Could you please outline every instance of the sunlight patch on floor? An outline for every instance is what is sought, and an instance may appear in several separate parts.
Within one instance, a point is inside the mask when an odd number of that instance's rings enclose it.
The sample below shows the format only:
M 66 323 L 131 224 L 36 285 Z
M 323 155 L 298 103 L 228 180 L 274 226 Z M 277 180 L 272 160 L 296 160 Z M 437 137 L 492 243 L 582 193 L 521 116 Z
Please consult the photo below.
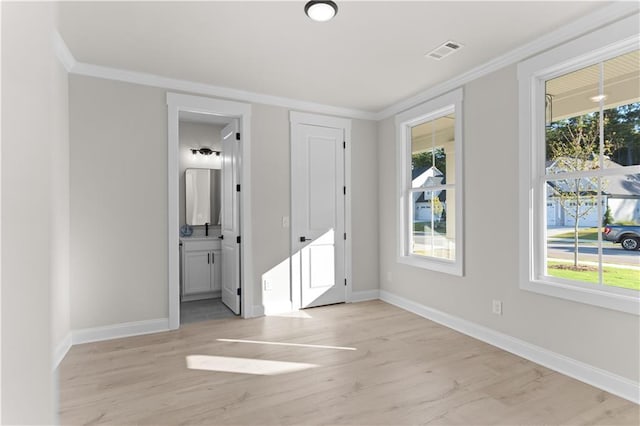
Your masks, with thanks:
M 226 357 L 203 355 L 190 355 L 186 357 L 187 368 L 197 370 L 224 372 L 258 375 L 274 375 L 290 373 L 318 367 L 320 366 L 315 364 L 265 360 L 248 358 Z
M 313 319 L 312 318 L 312 316 L 307 313 L 306 312 L 301 310 L 297 310 L 297 311 L 286 312 L 270 313 L 265 313 L 265 316 L 272 317 L 297 318 Z
M 218 339 L 216 340 L 221 342 L 242 343 L 258 344 L 271 345 L 285 346 L 298 347 L 309 348 L 324 349 L 328 349 L 345 350 L 354 351 L 358 349 L 351 347 L 346 347 L 323 345 L 306 344 L 292 343 L 276 342 L 262 341 L 246 340 L 232 339 Z

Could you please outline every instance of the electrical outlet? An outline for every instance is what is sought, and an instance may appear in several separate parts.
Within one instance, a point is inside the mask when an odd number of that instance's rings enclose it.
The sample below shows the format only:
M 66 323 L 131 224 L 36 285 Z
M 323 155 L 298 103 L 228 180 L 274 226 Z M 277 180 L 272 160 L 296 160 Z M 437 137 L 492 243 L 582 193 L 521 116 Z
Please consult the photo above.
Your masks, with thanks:
M 272 290 L 272 286 L 270 282 L 266 279 L 264 279 L 263 282 L 263 287 L 265 291 L 269 291 Z
M 284 228 L 288 228 L 290 224 L 289 216 L 283 216 L 282 219 L 282 227 Z
M 492 310 L 493 314 L 500 315 L 502 315 L 502 301 L 498 300 L 493 300 L 492 305 Z

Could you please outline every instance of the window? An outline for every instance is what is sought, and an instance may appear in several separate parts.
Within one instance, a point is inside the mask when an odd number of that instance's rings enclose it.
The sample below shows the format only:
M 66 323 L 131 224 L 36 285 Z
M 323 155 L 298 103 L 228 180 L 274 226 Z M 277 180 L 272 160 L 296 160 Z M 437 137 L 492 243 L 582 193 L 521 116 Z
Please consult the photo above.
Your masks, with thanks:
M 630 235 L 640 231 L 640 52 L 638 48 L 637 23 L 631 18 L 598 31 L 519 64 L 520 100 L 521 232 L 521 288 L 546 294 L 632 313 L 639 314 L 640 268 L 640 240 Z M 616 238 L 616 234 L 630 237 Z
M 462 131 L 461 120 L 462 90 L 459 89 L 400 114 L 396 118 L 398 145 L 398 167 L 399 250 L 398 262 L 457 275 L 463 275 L 462 218 Z

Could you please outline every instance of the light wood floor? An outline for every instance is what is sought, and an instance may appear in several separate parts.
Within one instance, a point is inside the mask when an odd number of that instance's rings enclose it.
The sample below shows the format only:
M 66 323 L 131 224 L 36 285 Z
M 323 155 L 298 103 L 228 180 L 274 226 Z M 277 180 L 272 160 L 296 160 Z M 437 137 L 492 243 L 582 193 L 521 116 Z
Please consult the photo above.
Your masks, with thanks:
M 60 420 L 62 424 L 176 424 L 245 425 L 389 425 L 422 424 L 444 425 L 519 424 L 555 424 L 638 425 L 640 421 L 639 406 L 382 302 L 372 302 L 330 306 L 302 311 L 301 317 L 266 317 L 249 320 L 221 320 L 189 324 L 177 331 L 74 346 L 60 366 Z M 187 356 L 201 355 L 211 369 L 225 367 L 207 356 L 279 361 L 310 368 L 301 371 L 272 375 L 243 374 L 187 368 Z M 328 348 L 225 342 L 216 339 L 230 339 L 345 347 Z M 240 367 L 256 367 L 249 360 Z

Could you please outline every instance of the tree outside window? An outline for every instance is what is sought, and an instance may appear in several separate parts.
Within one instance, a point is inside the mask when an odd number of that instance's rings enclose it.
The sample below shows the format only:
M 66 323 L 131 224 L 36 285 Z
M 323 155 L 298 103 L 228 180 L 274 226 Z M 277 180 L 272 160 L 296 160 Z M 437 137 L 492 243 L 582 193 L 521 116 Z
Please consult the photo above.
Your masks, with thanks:
M 545 275 L 567 280 L 640 290 L 640 252 L 625 252 L 621 247 L 603 238 L 602 229 L 605 224 L 640 225 L 640 56 L 638 50 L 628 53 L 546 81 L 547 125 L 545 139 L 546 158 L 543 183 L 546 196 L 546 254 Z

